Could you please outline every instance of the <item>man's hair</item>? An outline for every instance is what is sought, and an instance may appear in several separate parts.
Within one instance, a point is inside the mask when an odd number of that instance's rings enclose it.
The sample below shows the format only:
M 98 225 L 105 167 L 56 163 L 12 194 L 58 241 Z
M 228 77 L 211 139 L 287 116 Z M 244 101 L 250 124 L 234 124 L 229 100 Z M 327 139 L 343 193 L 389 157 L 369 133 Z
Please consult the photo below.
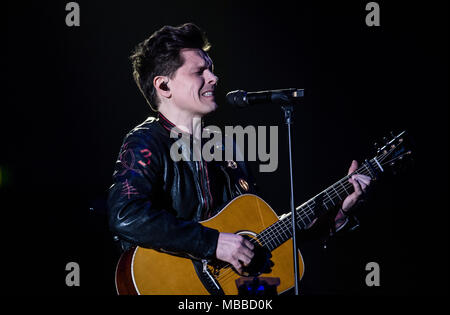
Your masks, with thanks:
M 172 77 L 178 68 L 182 66 L 184 61 L 180 54 L 180 50 L 184 48 L 197 48 L 207 52 L 211 46 L 204 32 L 199 27 L 192 23 L 187 23 L 176 27 L 170 26 L 165 26 L 155 32 L 148 38 L 136 46 L 130 58 L 132 63 L 133 75 L 135 81 L 151 108 L 155 111 L 160 102 L 153 84 L 153 80 L 155 76 L 165 76 Z

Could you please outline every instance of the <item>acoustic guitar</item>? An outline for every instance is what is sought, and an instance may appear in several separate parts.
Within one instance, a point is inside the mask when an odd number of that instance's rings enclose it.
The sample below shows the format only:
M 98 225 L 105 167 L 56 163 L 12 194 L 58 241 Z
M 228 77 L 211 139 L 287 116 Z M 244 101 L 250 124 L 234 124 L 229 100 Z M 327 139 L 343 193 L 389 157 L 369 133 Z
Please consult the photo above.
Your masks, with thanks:
M 242 277 L 234 269 L 232 265 L 219 261 L 197 261 L 142 247 L 135 247 L 123 253 L 118 262 L 115 277 L 117 294 L 172 295 L 203 295 L 214 294 L 237 295 L 239 290 L 235 281 Z M 200 223 L 207 227 L 223 232 L 243 235 L 253 242 L 261 259 L 256 263 L 252 263 L 246 271 L 246 276 L 259 277 L 279 278 L 280 282 L 277 288 L 277 293 L 283 293 L 294 286 L 294 277 L 291 212 L 279 217 L 276 213 L 266 202 L 256 195 L 245 194 L 235 198 L 214 216 Z M 373 180 L 410 154 L 404 143 L 404 131 L 388 140 L 377 151 L 376 156 L 370 160 L 366 160 L 355 172 L 344 177 L 306 202 L 296 208 L 298 229 L 306 229 L 312 221 L 338 205 L 354 190 L 348 180 L 355 173 L 367 175 Z M 299 251 L 298 276 L 302 278 L 304 271 L 303 260 Z M 265 262 L 270 261 L 270 266 Z

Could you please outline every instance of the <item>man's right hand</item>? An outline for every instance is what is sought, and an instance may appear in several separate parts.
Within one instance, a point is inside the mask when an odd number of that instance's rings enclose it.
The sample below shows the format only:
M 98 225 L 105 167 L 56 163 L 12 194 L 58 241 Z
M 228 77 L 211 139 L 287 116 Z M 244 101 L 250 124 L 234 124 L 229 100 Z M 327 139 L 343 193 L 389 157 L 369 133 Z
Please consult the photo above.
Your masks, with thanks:
M 239 274 L 242 274 L 242 268 L 249 265 L 254 255 L 253 248 L 254 250 L 254 245 L 248 240 L 242 236 L 230 233 L 220 233 L 219 235 L 217 247 L 216 252 L 216 258 L 229 263 L 232 264 Z

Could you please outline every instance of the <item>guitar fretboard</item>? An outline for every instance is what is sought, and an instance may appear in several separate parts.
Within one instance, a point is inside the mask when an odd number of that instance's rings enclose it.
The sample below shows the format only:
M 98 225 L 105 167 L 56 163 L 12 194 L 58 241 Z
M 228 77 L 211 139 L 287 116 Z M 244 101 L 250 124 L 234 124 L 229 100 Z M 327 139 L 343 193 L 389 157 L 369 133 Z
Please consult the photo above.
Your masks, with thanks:
M 306 202 L 296 208 L 296 221 L 299 229 L 306 229 L 320 214 L 336 207 L 349 195 L 354 191 L 353 186 L 349 181 L 352 175 L 357 174 L 362 174 L 375 179 L 377 174 L 384 171 L 379 161 L 375 157 L 371 160 L 367 161 L 354 172 L 346 176 Z M 257 236 L 262 245 L 271 251 L 285 242 L 292 237 L 292 223 L 291 212 L 281 219 L 264 230 Z

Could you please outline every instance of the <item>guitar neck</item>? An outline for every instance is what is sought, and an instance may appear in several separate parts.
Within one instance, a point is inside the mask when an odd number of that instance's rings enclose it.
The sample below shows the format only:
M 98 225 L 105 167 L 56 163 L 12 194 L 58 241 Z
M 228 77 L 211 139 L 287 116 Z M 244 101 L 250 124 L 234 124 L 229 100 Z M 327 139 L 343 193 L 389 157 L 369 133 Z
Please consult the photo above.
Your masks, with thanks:
M 380 163 L 375 159 L 367 161 L 354 172 L 344 177 L 329 187 L 295 209 L 297 226 L 301 229 L 306 229 L 315 219 L 339 205 L 347 196 L 353 192 L 353 187 L 349 180 L 352 175 L 357 174 L 362 174 L 375 179 L 377 174 L 384 171 Z M 258 237 L 262 244 L 271 251 L 285 242 L 292 237 L 292 222 L 291 213 L 287 213 L 278 221 L 261 232 Z

